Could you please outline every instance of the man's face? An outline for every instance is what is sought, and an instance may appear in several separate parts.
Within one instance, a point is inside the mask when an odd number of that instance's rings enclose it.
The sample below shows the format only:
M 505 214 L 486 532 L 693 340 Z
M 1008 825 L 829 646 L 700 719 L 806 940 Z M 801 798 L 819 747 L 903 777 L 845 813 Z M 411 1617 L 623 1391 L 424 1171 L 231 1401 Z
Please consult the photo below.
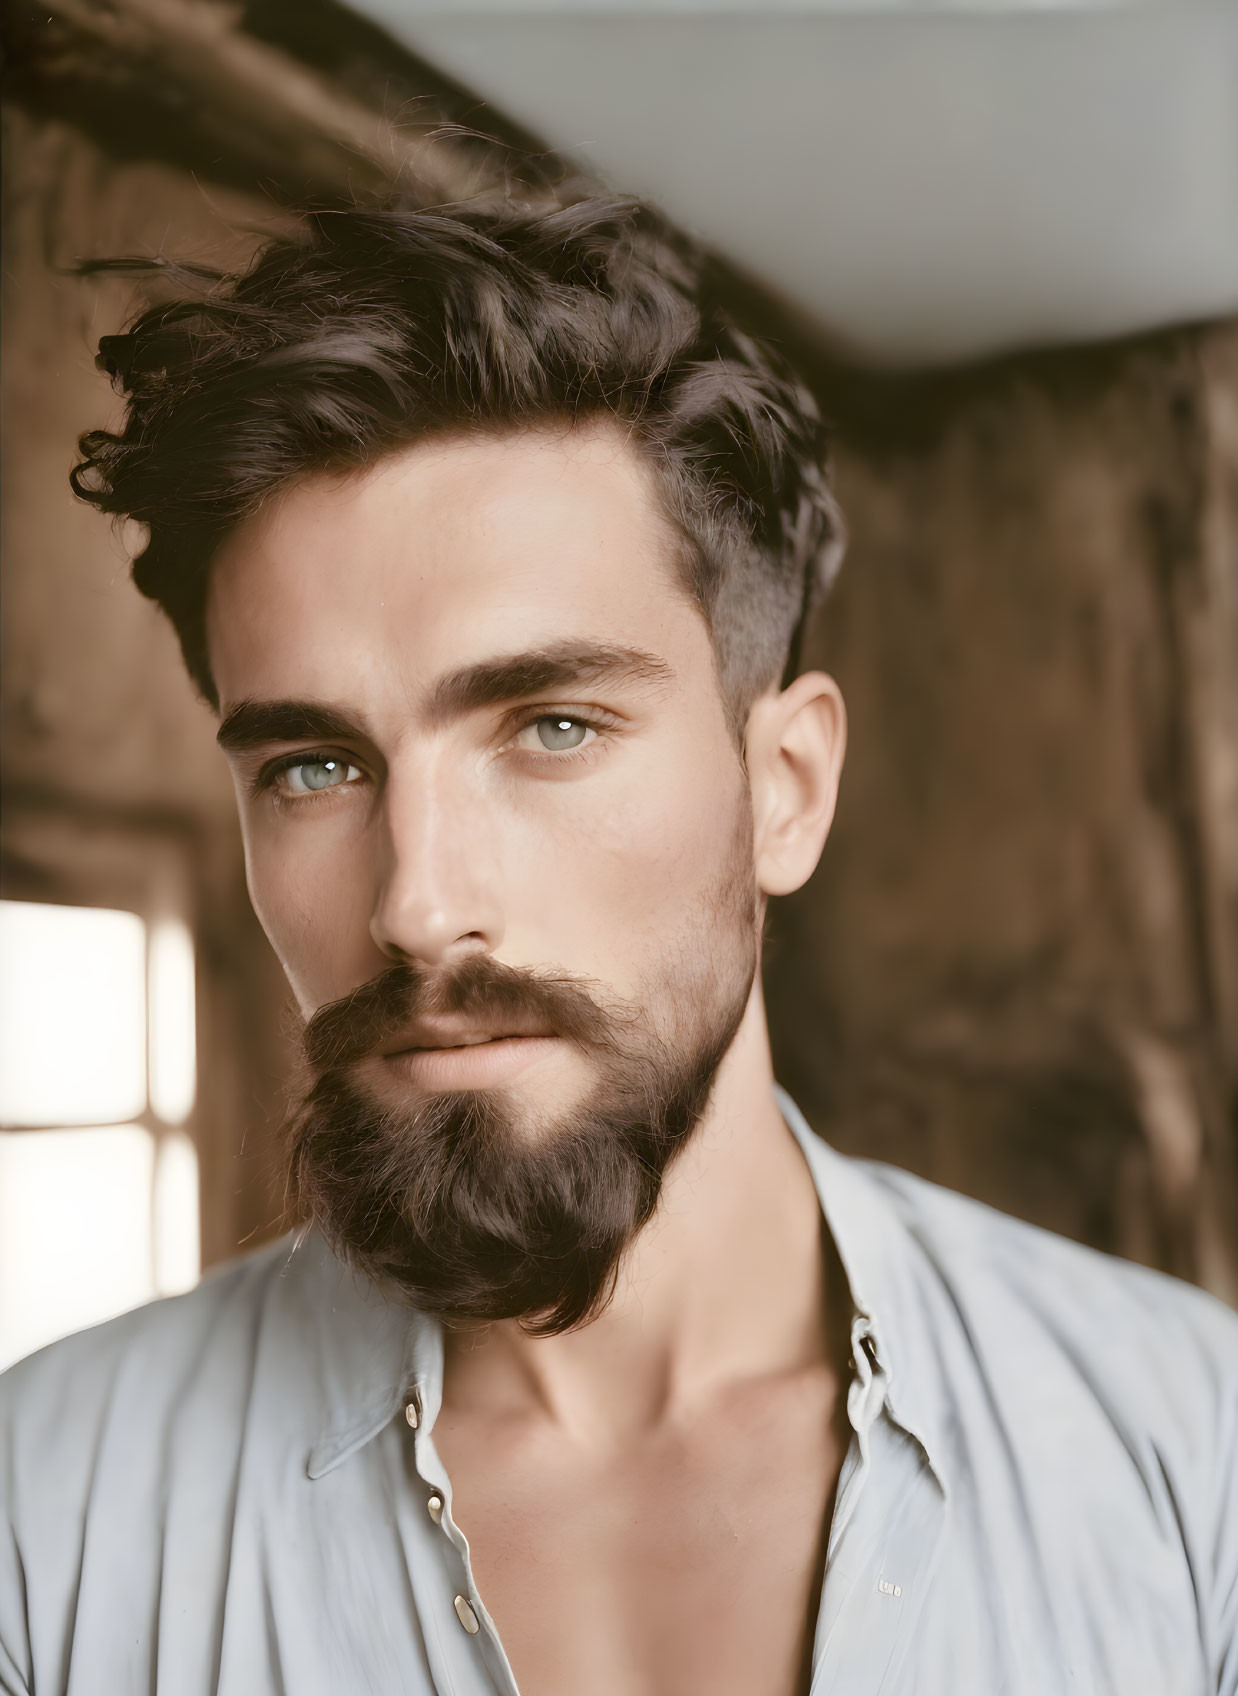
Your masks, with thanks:
M 372 1110 L 378 1143 L 418 1137 L 425 1115 L 457 1150 L 465 1121 L 506 1144 L 503 1159 L 540 1159 L 587 1123 L 593 1130 L 657 1097 L 656 1078 L 695 1122 L 713 1071 L 745 1008 L 757 952 L 749 793 L 719 692 L 708 629 L 676 581 L 671 533 L 658 513 L 648 471 L 614 429 L 460 438 L 418 446 L 355 476 L 313 475 L 282 494 L 231 536 L 214 563 L 208 614 L 210 653 L 240 805 L 251 895 L 309 1025 L 309 1056 L 321 1075 L 334 1067 L 331 1095 L 337 1117 Z

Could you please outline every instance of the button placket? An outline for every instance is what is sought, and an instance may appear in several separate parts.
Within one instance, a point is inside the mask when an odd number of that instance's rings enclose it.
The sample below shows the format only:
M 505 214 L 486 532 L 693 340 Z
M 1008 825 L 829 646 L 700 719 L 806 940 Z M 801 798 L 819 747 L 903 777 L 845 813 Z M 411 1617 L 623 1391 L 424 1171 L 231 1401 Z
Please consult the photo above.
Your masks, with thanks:
M 459 1565 L 464 1569 L 453 1573 L 457 1584 L 464 1578 L 466 1587 L 451 1596 L 452 1606 L 459 1625 L 470 1638 L 478 1638 L 482 1633 L 482 1619 L 470 1596 L 468 1588 L 470 1582 L 466 1552 L 458 1546 L 458 1534 L 443 1522 L 446 1511 L 446 1495 L 442 1489 L 434 1487 L 425 1499 L 427 1515 L 436 1527 L 441 1528 L 448 1541 L 447 1562 L 449 1568 Z M 409 1428 L 415 1434 L 418 1452 L 423 1452 L 422 1438 L 429 1439 L 429 1432 L 424 1423 L 425 1412 L 419 1386 L 409 1392 L 404 1408 L 404 1417 Z M 428 1451 L 433 1471 L 433 1447 Z

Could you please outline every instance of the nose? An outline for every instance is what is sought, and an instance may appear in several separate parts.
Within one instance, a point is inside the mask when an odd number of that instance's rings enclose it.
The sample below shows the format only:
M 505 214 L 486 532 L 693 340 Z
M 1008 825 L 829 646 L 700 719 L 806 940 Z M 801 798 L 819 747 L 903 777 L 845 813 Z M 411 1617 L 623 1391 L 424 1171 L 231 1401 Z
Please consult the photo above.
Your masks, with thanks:
M 384 800 L 384 840 L 380 879 L 369 929 L 378 947 L 390 960 L 429 968 L 445 966 L 468 953 L 497 950 L 503 938 L 503 918 L 496 885 L 498 868 L 493 850 L 493 832 L 470 799 L 442 773 L 422 769 L 415 772 L 389 773 Z

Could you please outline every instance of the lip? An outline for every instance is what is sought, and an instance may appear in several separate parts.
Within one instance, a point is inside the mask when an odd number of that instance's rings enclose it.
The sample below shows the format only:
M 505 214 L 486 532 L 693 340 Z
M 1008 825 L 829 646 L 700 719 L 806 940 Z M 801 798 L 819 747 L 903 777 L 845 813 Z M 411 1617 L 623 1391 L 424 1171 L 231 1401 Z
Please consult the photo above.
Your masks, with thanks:
M 549 1038 L 555 1034 L 544 1025 L 530 1021 L 523 1024 L 518 1016 L 504 1022 L 501 1026 L 480 1024 L 461 1017 L 422 1017 L 390 1039 L 382 1052 L 388 1057 L 413 1052 L 441 1052 L 463 1047 L 481 1046 L 497 1041 L 512 1039 Z
M 383 1053 L 382 1060 L 401 1079 L 425 1090 L 442 1091 L 487 1088 L 507 1082 L 558 1049 L 564 1039 L 540 1032 L 527 1034 L 505 1034 L 489 1037 L 472 1032 L 468 1040 L 447 1042 L 442 1046 L 417 1045 Z

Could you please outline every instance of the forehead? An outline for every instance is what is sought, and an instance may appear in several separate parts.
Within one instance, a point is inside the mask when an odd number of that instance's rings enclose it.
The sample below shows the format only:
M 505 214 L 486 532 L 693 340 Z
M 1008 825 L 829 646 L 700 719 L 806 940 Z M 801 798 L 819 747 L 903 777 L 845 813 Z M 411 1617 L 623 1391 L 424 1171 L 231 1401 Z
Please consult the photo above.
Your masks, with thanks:
M 704 621 L 679 583 L 675 535 L 659 508 L 651 470 L 616 427 L 451 438 L 418 444 L 359 474 L 316 473 L 281 493 L 228 537 L 213 563 L 207 611 L 209 653 L 222 701 L 275 694 L 338 700 L 427 683 L 447 671 L 499 654 L 584 639 L 628 645 L 661 654 L 677 668 L 711 656 Z

